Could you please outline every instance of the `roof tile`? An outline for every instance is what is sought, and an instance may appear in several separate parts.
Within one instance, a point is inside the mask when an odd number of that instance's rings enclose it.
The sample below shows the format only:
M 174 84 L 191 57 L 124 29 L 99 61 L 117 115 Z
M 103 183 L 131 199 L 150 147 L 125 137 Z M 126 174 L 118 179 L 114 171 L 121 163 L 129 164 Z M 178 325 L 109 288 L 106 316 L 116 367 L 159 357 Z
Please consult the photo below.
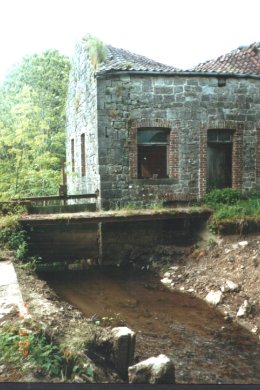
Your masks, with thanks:
M 167 72 L 178 71 L 178 68 L 160 63 L 141 55 L 139 55 L 123 49 L 116 48 L 110 45 L 106 45 L 107 53 L 105 61 L 101 64 L 99 70 L 100 72 L 119 71 L 156 71 L 160 72 L 162 71 Z
M 225 73 L 244 74 L 253 74 L 260 75 L 260 42 L 257 42 L 245 47 L 241 47 L 234 50 L 227 54 L 221 56 L 214 60 L 210 60 L 200 64 L 190 70 L 190 71 L 203 72 Z

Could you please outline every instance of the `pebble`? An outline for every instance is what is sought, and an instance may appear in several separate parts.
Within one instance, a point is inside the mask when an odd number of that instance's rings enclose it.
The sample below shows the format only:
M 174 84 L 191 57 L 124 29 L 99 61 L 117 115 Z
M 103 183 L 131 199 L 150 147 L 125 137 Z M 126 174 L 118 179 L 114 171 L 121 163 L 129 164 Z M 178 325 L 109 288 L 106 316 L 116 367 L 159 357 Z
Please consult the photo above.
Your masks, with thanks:
M 237 291 L 239 289 L 239 285 L 230 280 L 226 280 L 225 286 L 227 290 L 232 291 Z
M 252 333 L 256 334 L 258 330 L 258 327 L 256 326 L 254 326 L 251 331 Z
M 171 284 L 172 283 L 172 279 L 170 279 L 166 277 L 162 279 L 161 278 L 161 283 L 166 284 Z
M 249 305 L 248 300 L 244 300 L 244 302 L 239 308 L 237 313 L 237 317 L 242 317 L 246 315 L 248 313 L 249 309 Z
M 244 247 L 248 245 L 248 241 L 241 241 L 238 243 L 241 247 L 245 248 Z
M 205 299 L 208 303 L 210 303 L 214 305 L 219 305 L 217 304 L 221 303 L 222 299 L 222 292 L 220 290 L 216 291 L 211 290 L 207 295 Z
M 179 268 L 179 266 L 171 266 L 170 269 L 174 271 L 177 271 Z

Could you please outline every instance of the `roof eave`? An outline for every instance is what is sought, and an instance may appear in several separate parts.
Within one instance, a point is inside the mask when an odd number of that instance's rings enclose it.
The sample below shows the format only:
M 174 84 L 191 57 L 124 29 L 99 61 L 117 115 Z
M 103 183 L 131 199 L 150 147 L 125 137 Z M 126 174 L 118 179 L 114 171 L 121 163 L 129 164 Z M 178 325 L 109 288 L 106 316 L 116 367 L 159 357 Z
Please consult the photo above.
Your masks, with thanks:
M 170 77 L 171 76 L 177 76 L 194 77 L 192 76 L 201 77 L 205 77 L 238 78 L 243 78 L 260 79 L 260 74 L 240 73 L 236 73 L 214 72 L 192 71 L 141 71 L 135 70 L 137 71 L 131 70 L 112 70 L 108 71 L 100 71 L 95 74 L 96 78 L 103 78 L 119 76 L 124 75 L 137 75 L 166 76 Z

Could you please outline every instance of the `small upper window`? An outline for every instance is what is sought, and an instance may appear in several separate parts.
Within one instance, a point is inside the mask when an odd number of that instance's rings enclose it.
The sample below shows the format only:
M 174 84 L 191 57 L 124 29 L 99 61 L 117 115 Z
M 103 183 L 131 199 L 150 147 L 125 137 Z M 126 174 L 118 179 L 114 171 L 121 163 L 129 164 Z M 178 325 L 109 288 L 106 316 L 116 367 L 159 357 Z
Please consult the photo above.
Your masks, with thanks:
M 152 128 L 146 128 L 142 129 L 139 129 L 137 134 L 138 172 L 138 178 L 150 178 L 148 179 L 167 178 L 168 176 L 168 157 L 169 129 Z
M 231 143 L 232 141 L 232 130 L 228 129 L 212 129 L 208 130 L 208 142 L 217 143 Z

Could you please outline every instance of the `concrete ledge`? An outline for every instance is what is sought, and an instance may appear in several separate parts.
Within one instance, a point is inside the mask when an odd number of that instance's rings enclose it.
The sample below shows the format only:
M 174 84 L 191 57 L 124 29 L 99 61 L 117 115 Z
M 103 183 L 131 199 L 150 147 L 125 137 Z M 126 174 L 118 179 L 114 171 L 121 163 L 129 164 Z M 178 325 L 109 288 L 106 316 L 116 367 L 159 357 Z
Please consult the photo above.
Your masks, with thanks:
M 22 296 L 17 279 L 17 277 L 12 263 L 10 260 L 0 261 L 0 319 L 4 317 L 9 314 L 15 310 L 15 311 L 23 313 L 25 307 Z

